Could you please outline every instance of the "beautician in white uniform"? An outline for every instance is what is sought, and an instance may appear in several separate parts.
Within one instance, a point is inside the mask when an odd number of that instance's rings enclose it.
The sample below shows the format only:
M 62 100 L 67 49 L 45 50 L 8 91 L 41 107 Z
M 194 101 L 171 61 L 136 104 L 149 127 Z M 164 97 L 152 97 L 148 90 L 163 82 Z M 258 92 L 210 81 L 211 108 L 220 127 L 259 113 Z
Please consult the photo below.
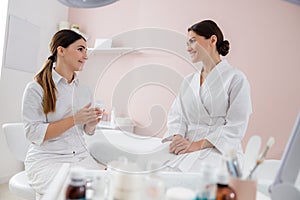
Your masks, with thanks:
M 35 76 L 35 80 L 29 83 L 24 92 L 22 110 L 26 136 L 32 143 L 27 154 L 25 162 L 25 168 L 30 184 L 37 192 L 37 198 L 40 198 L 44 193 L 63 163 L 71 163 L 71 165 L 77 165 L 92 169 L 100 169 L 99 165 L 94 161 L 87 150 L 86 145 L 83 139 L 83 134 L 93 134 L 96 125 L 99 121 L 98 117 L 103 111 L 91 107 L 92 96 L 89 90 L 85 87 L 81 85 L 75 72 L 82 70 L 84 64 L 87 59 L 87 47 L 86 40 L 80 35 L 70 30 L 61 30 L 54 35 L 50 44 L 51 55 L 39 73 Z
M 252 112 L 249 83 L 245 75 L 239 70 L 231 66 L 225 59 L 221 60 L 221 55 L 224 56 L 228 54 L 229 50 L 229 42 L 223 39 L 223 35 L 216 23 L 210 20 L 205 20 L 195 24 L 188 29 L 187 48 L 193 63 L 197 63 L 201 65 L 199 71 L 184 78 L 178 94 L 171 107 L 169 112 L 167 125 L 168 130 L 164 137 L 172 137 L 172 141 L 170 145 L 170 153 L 179 154 L 178 159 L 169 166 L 181 171 L 199 171 L 201 163 L 204 162 L 218 166 L 227 150 L 232 148 L 236 150 L 239 161 L 243 162 L 243 155 L 241 143 L 247 128 L 249 117 Z

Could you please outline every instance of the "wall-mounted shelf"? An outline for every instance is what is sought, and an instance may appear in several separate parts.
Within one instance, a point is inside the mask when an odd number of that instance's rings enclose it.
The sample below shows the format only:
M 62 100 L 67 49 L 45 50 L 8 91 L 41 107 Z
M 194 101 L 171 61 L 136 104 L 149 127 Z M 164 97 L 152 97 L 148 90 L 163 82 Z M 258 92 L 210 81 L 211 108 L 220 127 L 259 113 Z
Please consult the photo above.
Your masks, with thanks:
M 132 49 L 134 48 L 126 47 L 119 47 L 115 48 L 101 48 L 103 49 L 99 48 L 88 48 L 88 53 L 96 53 L 94 54 L 103 53 L 111 53 L 120 54 L 130 51 L 134 50 Z

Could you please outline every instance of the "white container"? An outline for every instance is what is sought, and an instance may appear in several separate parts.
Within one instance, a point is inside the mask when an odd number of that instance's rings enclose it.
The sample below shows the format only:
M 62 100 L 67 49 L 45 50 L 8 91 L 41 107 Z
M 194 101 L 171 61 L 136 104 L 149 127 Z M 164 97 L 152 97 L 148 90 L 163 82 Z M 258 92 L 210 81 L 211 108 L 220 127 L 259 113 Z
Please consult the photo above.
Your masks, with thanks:
M 111 48 L 112 44 L 112 39 L 97 39 L 95 40 L 94 49 L 107 49 Z
M 108 169 L 112 175 L 110 192 L 113 197 L 113 199 L 124 200 L 141 200 L 142 198 L 143 184 L 143 174 L 139 173 L 140 169 L 136 163 L 129 162 L 126 158 L 121 157 L 118 161 L 113 161 L 109 163 L 108 164 Z
M 60 23 L 59 21 L 58 30 L 69 29 L 70 29 L 70 23 L 67 21 L 61 21 Z
M 144 186 L 145 184 L 144 193 L 144 199 L 147 200 L 164 200 L 165 186 L 162 180 L 156 175 L 150 175 L 146 177 L 145 176 L 145 181 Z
M 196 196 L 196 193 L 192 190 L 187 188 L 181 187 L 172 187 L 174 188 L 169 188 L 166 193 L 166 200 L 194 200 Z
M 156 162 L 151 162 L 150 160 L 147 165 L 147 170 L 151 171 L 147 174 L 149 175 L 145 176 L 144 191 L 144 200 L 164 200 L 165 198 L 165 185 L 157 170 L 160 166 L 160 164 Z

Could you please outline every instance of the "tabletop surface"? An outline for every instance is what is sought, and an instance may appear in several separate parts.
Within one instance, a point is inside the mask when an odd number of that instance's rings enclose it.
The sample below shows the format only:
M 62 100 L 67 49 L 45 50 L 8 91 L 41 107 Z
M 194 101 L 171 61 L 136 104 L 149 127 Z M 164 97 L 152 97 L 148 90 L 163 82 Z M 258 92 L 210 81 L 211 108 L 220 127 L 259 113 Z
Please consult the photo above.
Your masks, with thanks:
M 70 173 L 69 173 L 71 168 L 70 164 L 66 163 L 64 164 L 63 164 L 60 170 L 46 192 L 42 199 L 43 200 L 64 200 L 65 198 L 65 192 L 69 182 L 70 177 Z M 107 176 L 108 173 L 109 175 L 109 172 L 105 170 L 84 170 L 85 175 L 88 177 L 102 177 Z M 271 198 L 259 191 L 257 191 L 256 196 L 256 200 L 271 200 L 269 199 Z

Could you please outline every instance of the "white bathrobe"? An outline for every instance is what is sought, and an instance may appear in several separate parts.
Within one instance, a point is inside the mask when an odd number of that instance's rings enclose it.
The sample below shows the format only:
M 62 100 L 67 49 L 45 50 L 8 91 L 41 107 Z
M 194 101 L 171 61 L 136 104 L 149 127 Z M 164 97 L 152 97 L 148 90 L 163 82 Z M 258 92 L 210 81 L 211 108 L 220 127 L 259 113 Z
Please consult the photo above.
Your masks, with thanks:
M 252 112 L 249 83 L 245 75 L 237 69 L 232 67 L 225 59 L 216 65 L 208 75 L 200 87 L 200 73 L 189 74 L 182 83 L 180 88 L 179 93 L 173 103 L 169 112 L 167 125 L 168 130 L 164 137 L 167 137 L 175 134 L 179 134 L 190 139 L 192 141 L 198 141 L 202 139 L 206 139 L 214 145 L 214 148 L 210 148 L 178 156 L 176 161 L 169 165 L 183 171 L 196 171 L 200 170 L 199 164 L 203 161 L 217 166 L 221 163 L 222 157 L 231 147 L 237 149 L 237 156 L 242 166 L 243 154 L 241 143 L 247 128 L 249 117 Z

